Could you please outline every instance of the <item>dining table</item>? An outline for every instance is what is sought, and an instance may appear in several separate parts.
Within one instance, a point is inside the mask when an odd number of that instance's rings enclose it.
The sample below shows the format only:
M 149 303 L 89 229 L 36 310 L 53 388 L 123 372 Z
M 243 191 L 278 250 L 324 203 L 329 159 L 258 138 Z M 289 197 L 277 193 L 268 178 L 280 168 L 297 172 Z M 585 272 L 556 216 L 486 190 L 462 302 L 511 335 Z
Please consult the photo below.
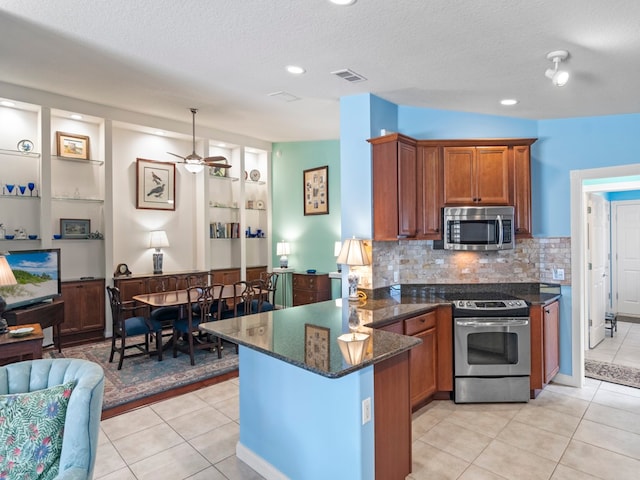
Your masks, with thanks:
M 176 306 L 184 308 L 189 303 L 188 290 L 182 289 L 180 290 L 158 292 L 134 295 L 132 299 L 150 306 L 154 308 L 163 307 Z M 217 299 L 220 293 L 222 287 L 222 293 L 220 298 L 224 300 L 241 297 L 245 286 L 229 284 L 230 285 L 214 286 L 212 291 L 213 297 Z M 268 290 L 260 289 L 259 294 L 265 295 L 269 294 Z

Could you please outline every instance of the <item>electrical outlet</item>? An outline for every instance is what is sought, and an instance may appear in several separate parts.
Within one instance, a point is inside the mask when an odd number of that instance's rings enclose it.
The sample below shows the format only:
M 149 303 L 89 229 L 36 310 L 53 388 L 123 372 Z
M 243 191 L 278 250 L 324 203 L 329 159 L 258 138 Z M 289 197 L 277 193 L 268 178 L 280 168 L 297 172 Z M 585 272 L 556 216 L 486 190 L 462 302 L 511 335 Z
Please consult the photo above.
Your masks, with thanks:
M 553 271 L 553 280 L 565 280 L 564 269 L 558 268 L 554 268 Z
M 371 421 L 371 399 L 372 398 L 368 397 L 362 401 L 362 423 L 363 425 Z

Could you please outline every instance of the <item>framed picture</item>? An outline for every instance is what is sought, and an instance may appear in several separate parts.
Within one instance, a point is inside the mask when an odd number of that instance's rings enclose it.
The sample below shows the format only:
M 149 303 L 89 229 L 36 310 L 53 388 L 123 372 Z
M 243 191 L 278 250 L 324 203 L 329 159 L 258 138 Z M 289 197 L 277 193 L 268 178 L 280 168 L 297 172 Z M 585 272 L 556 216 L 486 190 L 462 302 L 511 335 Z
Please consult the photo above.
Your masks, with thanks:
M 330 329 L 312 324 L 305 324 L 305 364 L 324 371 L 329 371 L 330 367 Z
M 82 135 L 73 134 L 57 131 L 56 134 L 57 156 L 78 159 L 90 160 L 90 137 Z
M 304 215 L 316 215 L 329 213 L 329 195 L 328 172 L 328 166 L 324 166 L 319 168 L 304 170 L 303 174 Z
M 60 219 L 60 233 L 62 238 L 67 239 L 88 239 L 91 232 L 90 219 Z
M 175 210 L 175 164 L 138 158 L 136 172 L 136 208 L 141 209 L 168 210 Z

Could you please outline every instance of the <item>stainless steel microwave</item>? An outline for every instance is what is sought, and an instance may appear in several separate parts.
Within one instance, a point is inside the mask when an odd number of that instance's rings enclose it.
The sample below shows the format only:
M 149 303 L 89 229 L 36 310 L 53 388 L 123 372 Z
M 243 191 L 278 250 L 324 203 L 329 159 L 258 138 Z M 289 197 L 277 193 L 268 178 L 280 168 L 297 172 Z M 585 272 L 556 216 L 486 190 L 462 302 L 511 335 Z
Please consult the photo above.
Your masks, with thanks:
M 485 251 L 513 249 L 515 241 L 514 226 L 514 206 L 498 206 L 470 207 L 445 207 L 443 213 L 444 236 L 443 240 L 444 249 L 455 250 Z

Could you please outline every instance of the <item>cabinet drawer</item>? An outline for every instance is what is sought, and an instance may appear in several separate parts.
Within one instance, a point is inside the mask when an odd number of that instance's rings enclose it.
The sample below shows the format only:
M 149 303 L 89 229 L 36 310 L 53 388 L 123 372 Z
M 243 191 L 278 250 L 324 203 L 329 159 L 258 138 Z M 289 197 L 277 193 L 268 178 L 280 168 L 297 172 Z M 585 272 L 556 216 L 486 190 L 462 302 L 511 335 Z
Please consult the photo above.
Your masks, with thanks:
M 308 304 L 315 303 L 319 301 L 319 296 L 318 292 L 304 291 L 295 291 L 293 294 L 293 305 L 295 306 Z
M 405 320 L 405 335 L 413 335 L 431 328 L 435 327 L 436 323 L 436 312 L 432 311 L 422 315 L 412 318 Z
M 296 288 L 301 289 L 316 290 L 318 282 L 318 278 L 314 276 L 310 275 L 303 275 L 293 274 L 293 287 Z

